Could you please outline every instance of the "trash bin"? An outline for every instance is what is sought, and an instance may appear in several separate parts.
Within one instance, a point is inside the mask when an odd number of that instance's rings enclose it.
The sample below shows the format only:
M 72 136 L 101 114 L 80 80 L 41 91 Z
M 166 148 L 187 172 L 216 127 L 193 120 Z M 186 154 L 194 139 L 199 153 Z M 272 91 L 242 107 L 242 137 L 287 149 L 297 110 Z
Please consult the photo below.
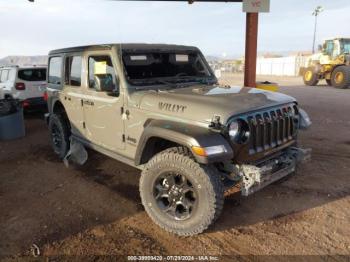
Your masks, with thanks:
M 4 99 L 0 101 L 0 140 L 9 140 L 24 137 L 25 135 L 25 130 L 23 113 L 23 109 L 21 104 L 18 100 L 10 99 Z
M 275 92 L 279 91 L 279 85 L 276 83 L 271 82 L 267 81 L 263 82 L 257 82 L 256 87 L 256 88 L 269 91 Z

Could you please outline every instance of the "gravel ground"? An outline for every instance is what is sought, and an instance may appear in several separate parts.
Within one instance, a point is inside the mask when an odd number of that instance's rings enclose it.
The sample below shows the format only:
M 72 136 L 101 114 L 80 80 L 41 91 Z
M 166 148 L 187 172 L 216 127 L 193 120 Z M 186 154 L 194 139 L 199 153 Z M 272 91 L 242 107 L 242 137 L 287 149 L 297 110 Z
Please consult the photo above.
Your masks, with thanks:
M 301 146 L 313 148 L 313 160 L 300 168 L 298 175 L 279 185 L 273 185 L 247 198 L 242 198 L 238 192 L 227 196 L 222 217 L 206 232 L 196 237 L 182 238 L 166 233 L 153 224 L 146 214 L 141 204 L 138 189 L 139 171 L 90 150 L 88 163 L 84 167 L 67 169 L 54 155 L 49 145 L 47 128 L 40 114 L 26 115 L 27 137 L 14 141 L 0 142 L 0 257 L 17 257 L 30 254 L 29 249 L 35 243 L 43 255 L 229 255 L 350 255 L 350 116 L 350 90 L 339 90 L 324 86 L 316 87 L 303 87 L 299 78 L 286 78 L 258 77 L 262 80 L 276 81 L 281 84 L 281 92 L 294 96 L 299 100 L 300 104 L 310 115 L 313 121 L 313 126 L 309 131 L 300 133 Z M 242 85 L 242 75 L 225 75 L 221 82 Z

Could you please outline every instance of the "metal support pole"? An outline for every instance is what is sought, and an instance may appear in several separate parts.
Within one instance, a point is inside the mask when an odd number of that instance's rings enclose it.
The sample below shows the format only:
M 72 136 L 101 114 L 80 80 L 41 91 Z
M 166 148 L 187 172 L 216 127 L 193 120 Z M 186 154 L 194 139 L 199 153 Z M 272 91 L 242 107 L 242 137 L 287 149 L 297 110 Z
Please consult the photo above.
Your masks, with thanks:
M 258 29 L 258 23 L 259 13 L 246 13 L 246 39 L 245 62 L 245 66 L 244 87 L 256 87 L 256 77 L 257 55 L 257 51 Z
M 317 23 L 318 15 L 315 15 L 315 21 L 314 32 L 313 43 L 313 47 L 312 52 L 314 55 L 315 51 L 316 36 L 317 30 Z

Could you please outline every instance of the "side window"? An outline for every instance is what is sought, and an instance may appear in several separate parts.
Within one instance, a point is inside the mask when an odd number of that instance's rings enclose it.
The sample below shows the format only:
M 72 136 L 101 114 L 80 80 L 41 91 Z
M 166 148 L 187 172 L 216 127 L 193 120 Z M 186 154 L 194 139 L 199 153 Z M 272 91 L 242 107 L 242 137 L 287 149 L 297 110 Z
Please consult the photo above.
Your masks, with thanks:
M 66 57 L 65 66 L 65 83 L 72 86 L 81 86 L 82 63 L 82 57 L 80 56 L 72 56 L 70 57 Z
M 16 69 L 11 69 L 9 72 L 8 79 L 11 81 L 15 81 L 16 75 Z
M 49 61 L 49 73 L 48 82 L 52 84 L 60 85 L 62 82 L 62 76 L 61 72 L 62 64 L 62 58 L 60 57 L 51 57 Z
M 327 44 L 326 51 L 327 55 L 328 55 L 332 56 L 334 49 L 334 45 L 333 41 L 328 41 Z
M 88 61 L 89 65 L 89 73 L 88 77 L 89 83 L 89 88 L 95 89 L 98 91 L 105 91 L 112 92 L 117 95 L 119 95 L 119 86 L 117 83 L 116 72 L 111 60 L 110 56 L 90 56 Z M 97 81 L 99 82 L 101 90 L 97 90 Z
M 340 47 L 338 42 L 335 42 L 334 44 L 334 48 L 332 54 L 333 57 L 337 57 L 340 53 L 339 54 Z
M 2 70 L 1 75 L 1 82 L 3 83 L 7 81 L 8 79 L 8 74 L 9 70 Z

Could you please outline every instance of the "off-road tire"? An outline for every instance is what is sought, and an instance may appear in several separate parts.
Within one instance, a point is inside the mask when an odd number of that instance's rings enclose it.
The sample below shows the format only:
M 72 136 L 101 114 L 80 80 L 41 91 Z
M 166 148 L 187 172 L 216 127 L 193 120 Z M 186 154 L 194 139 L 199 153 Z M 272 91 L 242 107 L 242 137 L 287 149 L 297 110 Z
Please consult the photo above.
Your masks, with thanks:
M 214 167 L 200 164 L 196 162 L 192 154 L 187 148 L 181 147 L 174 147 L 161 152 L 154 156 L 146 165 L 141 175 L 139 187 L 143 206 L 148 214 L 154 222 L 166 231 L 182 236 L 191 236 L 201 233 L 209 227 L 219 216 L 222 210 L 224 201 L 224 190 L 220 175 Z M 189 179 L 198 192 L 198 205 L 194 213 L 188 219 L 180 221 L 168 216 L 158 207 L 153 195 L 153 187 L 157 178 L 165 171 L 177 172 Z
M 310 67 L 306 69 L 304 73 L 303 78 L 305 85 L 310 86 L 315 86 L 317 85 L 319 81 L 319 77 L 315 69 L 315 68 Z
M 69 126 L 66 119 L 65 119 L 63 115 L 59 114 L 53 114 L 50 116 L 49 123 L 49 127 L 50 139 L 52 147 L 54 151 L 59 157 L 61 159 L 63 159 L 66 155 L 69 150 L 70 144 L 70 131 Z M 57 146 L 54 141 L 54 136 L 55 128 L 61 138 L 61 145 Z
M 331 82 L 333 87 L 341 89 L 345 89 L 349 87 L 350 85 L 350 66 L 339 66 L 333 70 L 331 78 Z M 342 81 L 337 81 L 337 76 L 339 74 L 343 74 Z
M 328 86 L 332 86 L 332 81 L 330 79 L 326 79 L 326 82 Z

